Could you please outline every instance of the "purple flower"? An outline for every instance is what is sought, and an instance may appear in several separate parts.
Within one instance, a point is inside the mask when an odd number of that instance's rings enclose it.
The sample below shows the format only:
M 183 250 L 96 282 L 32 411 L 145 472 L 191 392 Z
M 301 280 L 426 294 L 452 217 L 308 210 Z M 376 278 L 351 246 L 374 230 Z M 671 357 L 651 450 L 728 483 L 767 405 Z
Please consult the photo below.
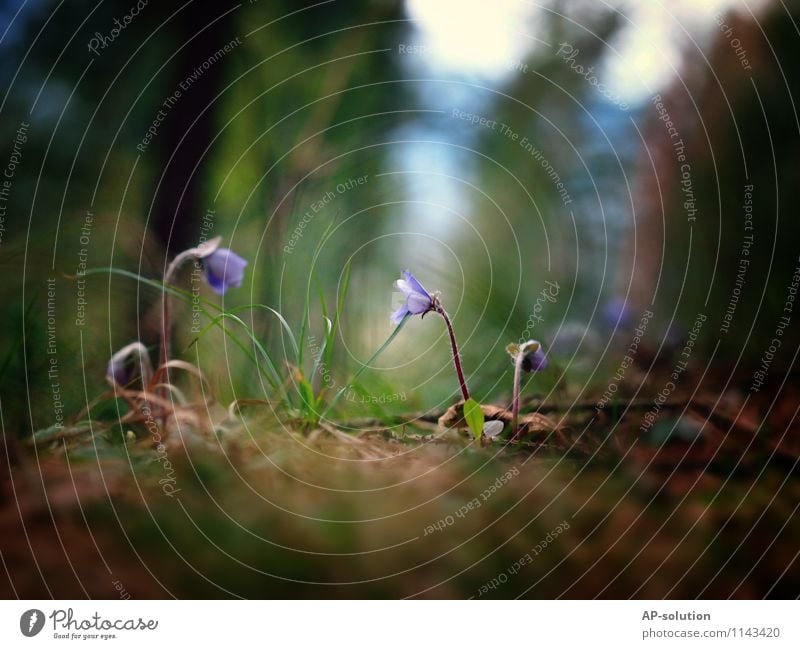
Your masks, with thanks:
M 147 349 L 138 340 L 119 350 L 112 356 L 107 365 L 106 378 L 111 385 L 118 386 L 126 386 L 136 377 L 137 373 L 141 376 L 143 386 L 148 386 L 152 373 L 152 367 Z
M 127 366 L 127 358 L 119 358 L 113 357 L 108 361 L 106 376 L 111 383 L 123 386 L 127 385 L 133 378 L 133 372 L 131 368 Z
M 217 248 L 203 260 L 206 278 L 213 291 L 222 296 L 230 287 L 240 287 L 244 276 L 244 270 L 248 262 L 227 248 Z
M 405 298 L 404 304 L 391 315 L 391 320 L 395 325 L 399 325 L 402 320 L 408 315 L 422 315 L 434 309 L 434 299 L 407 269 L 402 272 L 403 278 L 398 280 L 394 283 L 395 288 L 404 294 Z
M 512 425 L 513 439 L 516 440 L 521 431 L 518 427 L 520 404 L 520 380 L 522 371 L 533 373 L 546 369 L 548 362 L 540 343 L 535 340 L 529 340 L 521 344 L 511 343 L 506 348 L 515 366 L 513 389 L 512 414 Z
M 625 298 L 617 296 L 612 298 L 606 302 L 602 309 L 601 316 L 602 323 L 609 329 L 626 329 L 632 324 L 633 316 L 632 312 Z
M 522 360 L 521 369 L 526 372 L 537 372 L 546 369 L 548 365 L 548 361 L 539 341 L 530 340 L 521 346 L 521 353 L 524 355 Z

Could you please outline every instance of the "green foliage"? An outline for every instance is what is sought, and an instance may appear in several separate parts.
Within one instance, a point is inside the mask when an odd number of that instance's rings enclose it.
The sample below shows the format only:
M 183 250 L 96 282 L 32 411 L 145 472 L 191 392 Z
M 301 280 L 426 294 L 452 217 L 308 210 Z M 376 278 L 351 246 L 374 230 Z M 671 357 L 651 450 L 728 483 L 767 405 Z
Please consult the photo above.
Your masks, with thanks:
M 334 356 L 336 336 L 343 306 L 350 283 L 350 266 L 345 268 L 337 293 L 335 311 L 331 319 L 324 291 L 319 283 L 317 294 L 325 330 L 321 343 L 314 351 L 310 372 L 304 373 L 304 348 L 311 345 L 310 318 L 312 297 L 309 290 L 306 294 L 299 340 L 288 322 L 280 312 L 266 304 L 247 304 L 224 310 L 215 303 L 159 281 L 146 278 L 130 271 L 114 268 L 100 268 L 87 270 L 86 275 L 113 274 L 128 278 L 192 305 L 208 322 L 186 348 L 197 345 L 213 330 L 218 330 L 247 357 L 273 390 L 285 415 L 309 425 L 314 425 L 335 406 L 345 392 L 354 386 L 365 369 L 371 365 L 389 345 L 405 324 L 405 320 L 398 325 L 386 341 L 328 401 L 328 380 L 315 390 L 315 377 L 322 375 L 329 376 Z M 284 371 L 266 344 L 238 313 L 264 311 L 276 318 L 283 336 L 288 339 L 291 357 L 286 360 Z M 239 333 L 225 323 L 230 323 L 244 334 Z M 286 389 L 289 384 L 294 385 L 292 390 Z
M 479 439 L 482 433 L 484 424 L 484 414 L 480 404 L 471 398 L 465 402 L 463 407 L 464 417 L 475 439 Z

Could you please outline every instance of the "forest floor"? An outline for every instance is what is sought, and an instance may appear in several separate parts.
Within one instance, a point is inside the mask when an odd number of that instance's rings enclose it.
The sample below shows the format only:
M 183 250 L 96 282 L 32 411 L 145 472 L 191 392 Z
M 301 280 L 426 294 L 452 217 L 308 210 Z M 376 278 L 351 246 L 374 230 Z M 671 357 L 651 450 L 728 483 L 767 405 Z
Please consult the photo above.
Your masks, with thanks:
M 189 425 L 176 426 L 158 447 L 146 433 L 114 445 L 99 433 L 68 438 L 57 433 L 28 442 L 6 442 L 6 458 L 0 471 L 0 596 L 28 598 L 230 598 L 343 597 L 714 598 L 797 597 L 800 593 L 800 562 L 798 392 L 782 385 L 780 393 L 746 401 L 675 394 L 659 406 L 656 424 L 643 428 L 654 399 L 621 400 L 598 411 L 594 403 L 528 404 L 526 410 L 555 423 L 552 430 L 531 430 L 518 441 L 475 442 L 465 431 L 436 423 L 442 413 L 408 417 L 405 424 L 363 420 L 344 425 L 301 426 L 281 423 L 253 408 L 204 433 Z

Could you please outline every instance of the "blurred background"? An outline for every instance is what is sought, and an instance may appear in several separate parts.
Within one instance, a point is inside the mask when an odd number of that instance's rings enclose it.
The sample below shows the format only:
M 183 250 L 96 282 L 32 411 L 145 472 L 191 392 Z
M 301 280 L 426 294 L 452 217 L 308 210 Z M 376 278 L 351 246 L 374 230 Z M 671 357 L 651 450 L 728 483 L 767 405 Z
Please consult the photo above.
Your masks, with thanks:
M 538 389 L 589 393 L 606 382 L 617 361 L 608 347 L 614 330 L 634 325 L 647 308 L 655 313 L 645 337 L 654 355 L 681 342 L 700 311 L 710 316 L 698 342 L 723 377 L 748 375 L 768 346 L 797 261 L 793 207 L 797 201 L 798 145 L 796 23 L 790 4 L 760 2 L 546 2 L 455 3 L 444 1 L 190 3 L 164 6 L 103 2 L 91 7 L 32 1 L 2 3 L 3 160 L 12 165 L 0 243 L 4 316 L 1 385 L 6 423 L 23 435 L 52 421 L 48 341 L 54 335 L 66 413 L 75 410 L 102 387 L 105 364 L 112 351 L 135 338 L 153 346 L 158 334 L 154 294 L 125 278 L 86 277 L 84 310 L 78 314 L 76 272 L 82 268 L 117 267 L 159 280 L 167 259 L 205 237 L 217 236 L 250 262 L 244 287 L 225 296 L 225 306 L 265 302 L 299 329 L 307 293 L 334 295 L 346 264 L 352 265 L 352 284 L 343 311 L 334 378 L 342 382 L 391 332 L 392 282 L 407 267 L 431 290 L 440 290 L 460 336 L 465 366 L 481 400 L 507 396 L 511 369 L 503 348 L 525 336 L 542 340 L 558 368 L 539 379 Z M 405 393 L 403 408 L 429 409 L 456 396 L 442 324 L 429 317 L 380 358 L 370 377 L 377 393 Z M 203 365 L 213 370 L 222 401 L 253 396 L 253 368 L 211 335 L 197 348 Z M 274 322 L 255 314 L 252 324 L 279 349 L 286 343 Z M 774 366 L 791 364 L 798 329 L 792 327 Z M 750 234 L 749 265 L 737 288 L 743 239 Z M 185 312 L 176 318 L 177 336 L 191 341 Z M 721 328 L 735 288 L 737 301 L 728 328 Z M 48 279 L 53 280 L 55 307 L 48 320 Z M 745 200 L 752 202 L 752 229 L 745 229 Z M 312 326 L 323 330 L 322 319 L 312 311 Z
M 171 257 L 213 235 L 249 262 L 243 285 L 219 298 L 203 287 L 203 297 L 229 307 L 269 304 L 298 332 L 308 304 L 311 335 L 325 337 L 320 294 L 333 306 L 348 271 L 349 282 L 329 371 L 334 386 L 343 386 L 394 330 L 388 316 L 398 303 L 391 284 L 408 268 L 429 291 L 438 290 L 454 322 L 469 383 L 479 402 L 508 403 L 513 369 L 504 347 L 531 337 L 543 342 L 551 367 L 526 384 L 526 395 L 553 403 L 594 403 L 614 383 L 633 338 L 641 339 L 618 397 L 655 396 L 691 341 L 686 388 L 741 409 L 757 383 L 756 400 L 785 389 L 796 403 L 796 359 L 800 335 L 794 298 L 799 260 L 800 148 L 800 10 L 796 3 L 765 0 L 630 1 L 288 0 L 64 3 L 30 0 L 0 2 L 0 141 L 1 399 L 4 436 L 22 440 L 71 418 L 106 389 L 106 364 L 114 350 L 139 339 L 155 354 L 159 331 L 159 291 L 135 278 L 83 270 L 113 267 L 159 281 Z M 444 326 L 433 316 L 410 323 L 360 378 L 359 399 L 340 401 L 337 414 L 341 419 L 441 411 L 459 398 Z M 217 331 L 196 340 L 189 306 L 175 304 L 174 356 L 200 365 L 218 402 L 272 398 L 251 361 Z M 239 312 L 284 366 L 293 363 L 286 334 L 274 317 L 259 309 Z M 772 423 L 782 431 L 795 426 L 793 405 Z M 116 404 L 112 400 L 94 409 L 95 417 L 114 417 Z M 190 290 L 188 270 L 178 284 Z

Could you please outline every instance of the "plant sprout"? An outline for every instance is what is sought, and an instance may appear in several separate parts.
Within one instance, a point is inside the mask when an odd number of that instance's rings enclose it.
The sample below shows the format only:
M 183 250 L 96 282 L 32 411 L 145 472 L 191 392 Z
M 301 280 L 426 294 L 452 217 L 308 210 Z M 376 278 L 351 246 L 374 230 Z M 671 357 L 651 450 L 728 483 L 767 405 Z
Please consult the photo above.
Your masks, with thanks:
M 530 340 L 520 345 L 511 343 L 506 348 L 511 357 L 515 367 L 514 376 L 512 411 L 512 434 L 514 439 L 519 435 L 518 424 L 520 401 L 520 384 L 522 371 L 533 373 L 543 370 L 547 367 L 548 362 L 540 343 L 535 340 Z

